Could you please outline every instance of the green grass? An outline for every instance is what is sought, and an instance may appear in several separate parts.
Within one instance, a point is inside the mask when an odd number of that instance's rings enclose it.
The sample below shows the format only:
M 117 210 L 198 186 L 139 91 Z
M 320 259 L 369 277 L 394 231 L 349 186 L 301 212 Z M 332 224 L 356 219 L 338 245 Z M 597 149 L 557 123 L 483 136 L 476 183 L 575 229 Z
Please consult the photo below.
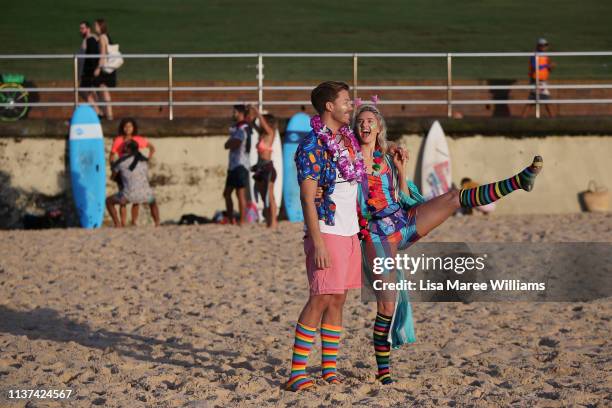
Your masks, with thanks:
M 79 45 L 78 26 L 79 20 L 103 17 L 108 21 L 111 34 L 124 53 L 269 52 L 472 52 L 531 51 L 536 37 L 545 36 L 552 43 L 551 51 L 612 50 L 612 38 L 609 19 L 612 14 L 612 2 L 604 0 L 539 0 L 431 0 L 341 1 L 217 0 L 105 0 L 97 3 L 73 0 L 15 1 L 7 0 L 2 7 L 0 18 L 0 54 L 55 53 L 74 53 Z M 445 79 L 445 60 L 376 59 L 360 62 L 360 80 L 390 80 Z M 315 80 L 323 78 L 351 79 L 352 60 L 306 60 L 270 59 L 265 61 L 266 80 Z M 254 80 L 256 60 L 178 61 L 175 70 L 176 80 Z M 454 62 L 455 77 L 467 79 L 525 79 L 527 62 L 523 58 L 484 60 L 471 58 Z M 559 58 L 554 78 L 612 78 L 612 58 Z M 18 71 L 35 81 L 71 79 L 71 61 L 32 61 L 16 63 L 0 60 L 0 72 Z M 128 60 L 120 72 L 120 79 L 153 80 L 165 78 L 167 68 L 164 61 Z

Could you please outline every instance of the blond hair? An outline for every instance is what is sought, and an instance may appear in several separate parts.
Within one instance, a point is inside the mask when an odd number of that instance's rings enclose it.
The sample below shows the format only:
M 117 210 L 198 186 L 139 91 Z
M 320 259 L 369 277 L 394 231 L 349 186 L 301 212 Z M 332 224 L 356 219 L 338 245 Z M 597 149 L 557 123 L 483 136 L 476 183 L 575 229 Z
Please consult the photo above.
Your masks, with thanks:
M 387 153 L 388 146 L 387 143 L 387 126 L 384 118 L 382 114 L 375 105 L 366 104 L 368 105 L 361 105 L 356 109 L 353 117 L 352 126 L 359 141 L 362 143 L 361 137 L 358 130 L 356 126 L 356 122 L 359 116 L 364 112 L 372 112 L 375 116 L 380 126 L 380 131 L 377 137 L 377 143 L 383 153 Z

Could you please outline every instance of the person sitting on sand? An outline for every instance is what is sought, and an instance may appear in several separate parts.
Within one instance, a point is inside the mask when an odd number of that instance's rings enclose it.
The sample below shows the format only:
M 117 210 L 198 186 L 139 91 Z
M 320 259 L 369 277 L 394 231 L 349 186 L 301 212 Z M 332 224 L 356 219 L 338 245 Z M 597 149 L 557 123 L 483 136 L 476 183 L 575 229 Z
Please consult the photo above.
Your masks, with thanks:
M 386 138 L 387 129 L 383 116 L 375 106 L 363 105 L 357 109 L 353 124 L 364 159 L 366 175 L 359 183 L 357 197 L 364 274 L 371 283 L 376 279 L 394 282 L 401 278 L 399 270 L 395 279 L 395 270 L 385 270 L 382 275 L 372 273 L 375 258 L 395 257 L 398 250 L 404 250 L 441 224 L 460 208 L 472 208 L 490 204 L 517 190 L 532 191 L 536 177 L 544 166 L 541 156 L 535 156 L 531 165 L 511 178 L 490 184 L 450 191 L 426 202 L 412 182 L 406 182 L 407 153 L 397 150 L 390 152 Z M 394 348 L 415 341 L 411 309 L 406 291 L 375 291 L 377 299 L 377 311 L 372 334 L 375 358 L 377 363 L 377 379 L 384 385 L 392 382 L 389 363 L 391 344 L 388 340 L 390 330 Z M 396 296 L 399 292 L 399 300 L 396 306 Z
M 250 116 L 257 118 L 261 127 L 257 129 L 259 133 L 259 140 L 257 144 L 258 160 L 257 164 L 251 168 L 255 182 L 255 191 L 262 197 L 264 204 L 263 214 L 265 218 L 268 227 L 273 228 L 277 228 L 277 211 L 276 198 L 274 195 L 274 185 L 277 175 L 272 158 L 272 147 L 276 131 L 276 118 L 270 114 L 261 114 L 253 105 L 250 109 Z
M 125 205 L 128 203 L 144 203 L 149 205 L 152 218 L 156 227 L 160 225 L 159 210 L 154 195 L 149 183 L 147 159 L 140 153 L 138 145 L 136 141 L 132 140 L 126 144 L 126 154 L 114 163 L 112 168 L 113 176 L 117 176 L 121 178 L 122 188 L 117 194 L 110 196 L 106 199 L 106 206 L 112 218 L 115 227 L 122 227 L 114 205 Z
M 249 186 L 249 169 L 250 165 L 249 154 L 252 130 L 247 120 L 247 109 L 245 105 L 235 105 L 233 108 L 233 117 L 235 124 L 230 129 L 230 136 L 224 145 L 225 149 L 229 150 L 228 169 L 225 187 L 223 194 L 226 204 L 226 208 L 227 214 L 234 214 L 232 196 L 232 192 L 236 191 L 239 207 L 240 216 L 239 225 L 246 223 L 247 203 L 247 190 Z M 233 224 L 234 220 L 232 217 L 231 221 Z
M 142 136 L 138 135 L 138 126 L 136 121 L 132 118 L 125 118 L 120 121 L 117 135 L 113 140 L 109 160 L 111 164 L 116 160 L 126 155 L 126 144 L 133 140 L 138 144 L 139 149 L 148 149 L 148 161 L 152 158 L 155 152 L 155 147 L 148 139 Z M 136 203 L 131 206 L 131 225 L 136 225 L 139 212 L 139 204 Z M 125 226 L 127 217 L 125 205 L 120 205 L 120 217 L 121 225 Z M 118 176 L 115 180 L 120 191 L 122 189 L 121 180 Z

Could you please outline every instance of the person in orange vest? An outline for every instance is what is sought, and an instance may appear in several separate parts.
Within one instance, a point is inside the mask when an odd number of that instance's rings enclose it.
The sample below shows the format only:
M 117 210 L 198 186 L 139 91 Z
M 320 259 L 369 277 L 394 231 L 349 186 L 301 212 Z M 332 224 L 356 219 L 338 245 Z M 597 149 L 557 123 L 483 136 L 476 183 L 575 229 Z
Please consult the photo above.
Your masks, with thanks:
M 538 90 L 539 101 L 550 100 L 550 92 L 547 85 L 551 70 L 556 66 L 547 55 L 538 55 L 538 66 L 536 70 L 536 56 L 530 56 L 529 71 L 529 83 L 535 87 L 536 77 L 539 83 Z M 541 38 L 537 40 L 536 51 L 539 53 L 545 53 L 548 49 L 549 45 L 547 39 Z M 529 94 L 528 100 L 535 100 L 536 96 L 535 89 L 532 89 Z M 523 111 L 522 116 L 525 117 L 533 104 L 527 104 Z M 550 104 L 544 104 L 546 111 L 551 118 L 553 115 L 551 109 Z

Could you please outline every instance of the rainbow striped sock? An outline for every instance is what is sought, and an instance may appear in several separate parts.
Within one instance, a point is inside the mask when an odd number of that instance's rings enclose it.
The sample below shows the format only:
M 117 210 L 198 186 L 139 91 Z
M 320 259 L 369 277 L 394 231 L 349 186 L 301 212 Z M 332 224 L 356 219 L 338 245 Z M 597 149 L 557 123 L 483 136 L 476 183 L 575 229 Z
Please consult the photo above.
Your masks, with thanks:
M 392 383 L 393 381 L 390 374 L 390 355 L 391 345 L 388 341 L 388 334 L 391 326 L 392 316 L 386 316 L 380 313 L 377 313 L 373 330 L 373 338 L 376 360 L 378 369 L 377 378 L 384 385 Z
M 286 385 L 286 389 L 292 391 L 296 391 L 308 388 L 314 385 L 311 379 L 307 377 L 306 371 L 306 367 L 309 353 L 312 348 L 317 329 L 310 327 L 298 322 L 295 331 L 295 338 L 293 350 L 291 373 L 290 377 Z
M 516 190 L 521 189 L 527 191 L 531 191 L 534 185 L 536 176 L 539 174 L 543 166 L 543 160 L 541 156 L 535 156 L 532 164 L 516 175 L 508 179 L 493 183 L 480 186 L 474 188 L 464 189 L 460 190 L 460 205 L 465 208 L 470 208 L 489 204 L 498 200 L 502 197 Z
M 342 327 L 325 324 L 321 324 L 321 331 L 322 353 L 322 373 L 323 377 L 328 383 L 333 384 L 340 383 L 336 370 L 336 363 L 339 344 Z

